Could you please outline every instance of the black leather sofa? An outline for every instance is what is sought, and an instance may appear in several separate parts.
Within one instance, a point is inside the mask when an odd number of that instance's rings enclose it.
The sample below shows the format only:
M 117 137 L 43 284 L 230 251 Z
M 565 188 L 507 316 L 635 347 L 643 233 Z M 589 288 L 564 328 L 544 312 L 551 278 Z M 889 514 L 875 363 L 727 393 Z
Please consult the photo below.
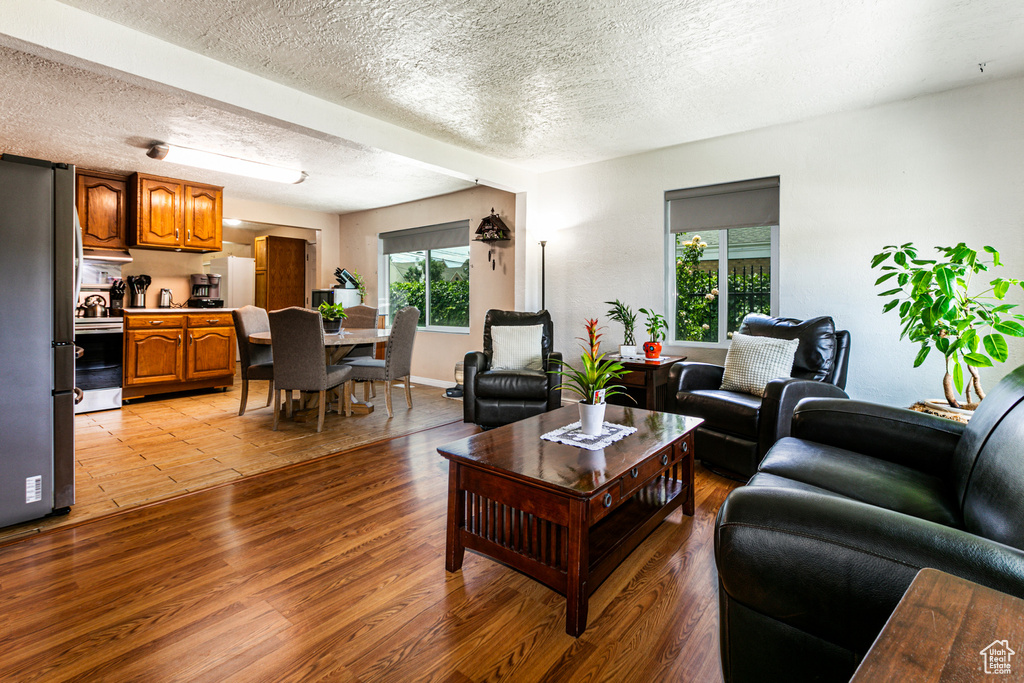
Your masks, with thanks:
M 844 398 L 850 347 L 850 333 L 844 330 L 837 331 L 831 317 L 824 316 L 806 320 L 770 317 L 758 314 L 748 314 L 742 323 L 739 332 L 747 335 L 800 340 L 790 378 L 774 380 L 767 385 L 763 397 L 720 389 L 725 367 L 706 363 L 684 362 L 675 364 L 670 371 L 667 411 L 704 418 L 705 422 L 695 431 L 695 454 L 708 467 L 727 476 L 745 481 L 752 476 L 765 453 L 781 437 L 788 435 L 794 408 L 801 399 L 814 396 Z
M 800 403 L 793 418 L 792 437 L 781 439 L 768 453 L 748 485 L 733 491 L 720 509 L 716 525 L 715 552 L 719 581 L 721 654 L 726 681 L 847 681 L 920 568 L 932 567 L 1023 598 L 1024 594 L 1024 365 L 1009 375 L 984 399 L 967 426 L 912 411 L 847 400 L 809 399 Z
M 530 312 L 507 311 L 492 309 L 487 312 L 484 325 L 483 351 L 469 352 L 464 357 L 464 421 L 489 428 L 503 425 L 558 408 L 561 404 L 560 376 L 549 371 L 559 369 L 562 354 L 553 350 L 553 325 L 548 311 Z M 542 325 L 542 353 L 544 370 L 491 370 L 491 362 L 493 357 L 491 328 L 495 326 L 534 325 Z

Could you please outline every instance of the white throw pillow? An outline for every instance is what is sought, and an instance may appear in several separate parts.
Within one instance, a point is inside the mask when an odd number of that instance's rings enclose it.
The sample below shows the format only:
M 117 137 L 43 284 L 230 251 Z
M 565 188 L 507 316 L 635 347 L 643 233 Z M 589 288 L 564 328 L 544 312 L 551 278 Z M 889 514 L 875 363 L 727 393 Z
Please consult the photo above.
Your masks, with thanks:
M 790 377 L 794 363 L 795 354 L 799 345 L 799 339 L 788 340 L 734 333 L 725 361 L 725 367 L 721 389 L 763 396 L 766 385 L 772 380 Z
M 542 342 L 543 324 L 528 326 L 492 326 L 490 330 L 492 341 L 492 355 L 491 370 L 532 370 L 543 371 Z

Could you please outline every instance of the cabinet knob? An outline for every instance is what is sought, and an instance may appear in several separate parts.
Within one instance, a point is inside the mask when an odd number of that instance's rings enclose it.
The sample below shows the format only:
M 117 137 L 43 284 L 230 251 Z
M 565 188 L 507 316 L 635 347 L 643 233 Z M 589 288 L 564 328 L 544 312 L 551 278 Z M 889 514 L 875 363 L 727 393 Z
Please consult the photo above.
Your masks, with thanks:
M 179 238 L 179 230 L 176 226 L 175 231 L 175 239 L 178 240 Z
M 606 493 L 603 498 L 603 506 L 606 508 L 610 507 L 613 501 L 612 495 L 610 493 Z
M 180 346 L 182 342 L 182 338 L 180 334 L 179 334 L 177 338 L 177 344 Z
M 206 322 L 211 325 L 212 325 L 218 322 L 218 320 L 216 319 L 207 319 Z
M 637 467 L 633 467 L 630 472 L 630 473 L 633 478 L 637 478 L 639 473 L 639 471 Z
M 190 333 L 189 335 L 189 339 L 190 345 L 194 344 L 194 335 Z
M 660 461 L 663 466 L 667 465 L 668 463 L 669 458 L 667 453 L 663 453 L 661 456 Z

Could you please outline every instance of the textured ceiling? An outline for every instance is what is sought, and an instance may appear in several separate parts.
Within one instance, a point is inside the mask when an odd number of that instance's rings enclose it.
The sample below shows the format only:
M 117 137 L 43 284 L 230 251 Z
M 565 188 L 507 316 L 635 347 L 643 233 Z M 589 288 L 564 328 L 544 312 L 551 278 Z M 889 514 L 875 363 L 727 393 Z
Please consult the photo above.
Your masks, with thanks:
M 0 48 L 0 152 L 73 163 L 81 167 L 116 172 L 138 171 L 223 185 L 231 196 L 328 212 L 341 213 L 395 204 L 465 189 L 474 184 L 431 171 L 403 157 L 325 135 L 219 107 L 187 95 L 153 89 L 79 69 L 14 50 Z M 229 153 L 239 157 L 305 170 L 311 176 L 300 185 L 285 185 L 155 161 L 145 156 L 149 143 L 155 140 Z
M 1024 74 L 1024 14 L 1018 0 L 466 0 L 61 0 L 67 4 L 279 82 L 438 139 L 536 170 L 557 168 L 958 87 L 983 79 Z M 988 62 L 986 74 L 979 73 L 978 62 Z

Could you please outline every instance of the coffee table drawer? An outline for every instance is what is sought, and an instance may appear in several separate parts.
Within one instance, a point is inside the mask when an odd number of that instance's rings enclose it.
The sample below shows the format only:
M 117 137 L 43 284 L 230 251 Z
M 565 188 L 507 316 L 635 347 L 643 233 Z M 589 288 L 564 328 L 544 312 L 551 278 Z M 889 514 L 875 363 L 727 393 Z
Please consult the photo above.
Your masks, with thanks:
M 621 491 L 621 485 L 619 481 L 615 481 L 610 487 L 593 498 L 589 502 L 589 511 L 590 523 L 592 524 L 606 516 L 616 507 L 622 498 Z
M 669 447 L 635 467 L 622 476 L 622 497 L 626 498 L 647 483 L 670 465 L 674 461 L 673 449 Z

